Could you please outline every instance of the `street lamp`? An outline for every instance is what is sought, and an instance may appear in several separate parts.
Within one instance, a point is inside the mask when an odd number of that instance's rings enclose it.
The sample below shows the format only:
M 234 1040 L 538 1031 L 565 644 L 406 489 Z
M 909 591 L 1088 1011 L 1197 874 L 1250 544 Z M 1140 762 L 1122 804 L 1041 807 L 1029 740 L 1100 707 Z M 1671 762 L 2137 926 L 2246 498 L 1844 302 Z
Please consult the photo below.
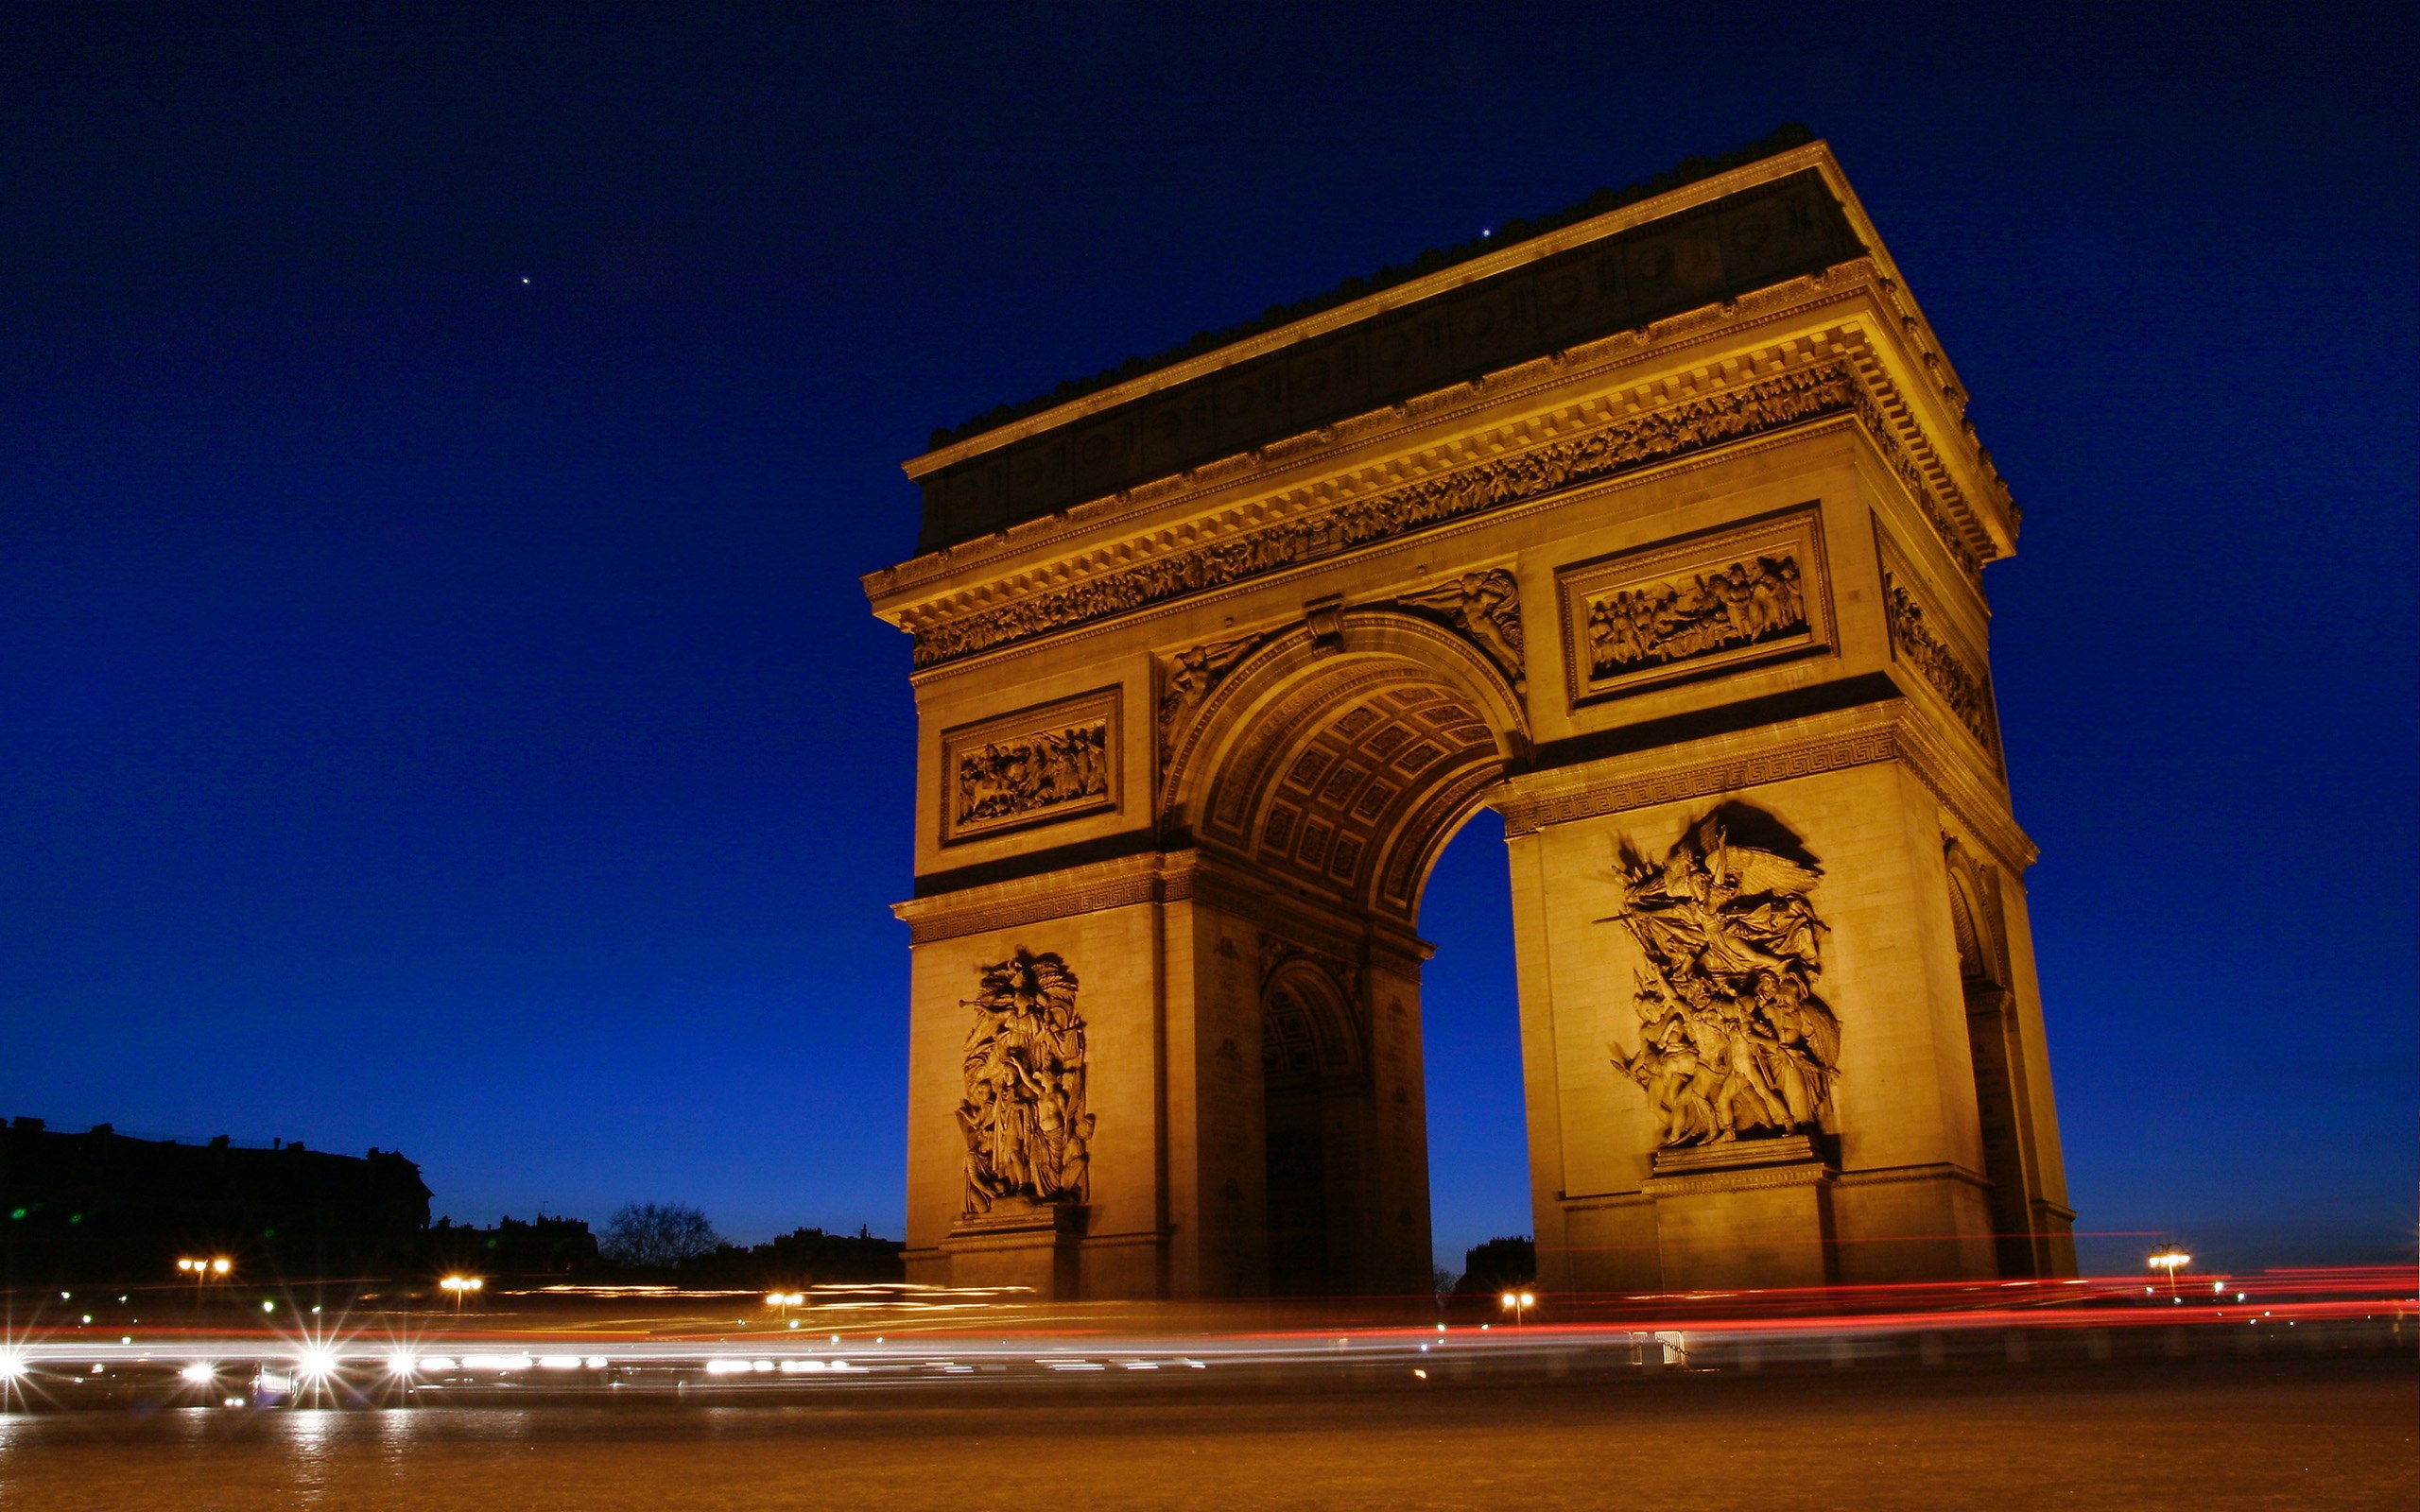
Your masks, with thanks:
M 199 1305 L 202 1288 L 209 1280 L 228 1279 L 232 1272 L 232 1262 L 227 1256 L 214 1257 L 180 1257 L 176 1263 L 180 1272 L 190 1277 L 197 1286 L 196 1300 Z
M 1501 1309 L 1514 1313 L 1516 1327 L 1524 1322 L 1527 1312 L 1536 1305 L 1536 1297 L 1532 1291 L 1505 1291 L 1499 1299 Z
M 2172 1300 L 2177 1297 L 2176 1271 L 2190 1263 L 2193 1257 L 2177 1246 L 2170 1246 L 2148 1257 L 2146 1263 L 2150 1267 L 2166 1271 L 2169 1281 Z
M 451 1295 L 457 1311 L 459 1312 L 467 1297 L 483 1290 L 484 1282 L 482 1278 L 470 1276 L 449 1275 L 442 1278 L 439 1283 L 441 1289 Z

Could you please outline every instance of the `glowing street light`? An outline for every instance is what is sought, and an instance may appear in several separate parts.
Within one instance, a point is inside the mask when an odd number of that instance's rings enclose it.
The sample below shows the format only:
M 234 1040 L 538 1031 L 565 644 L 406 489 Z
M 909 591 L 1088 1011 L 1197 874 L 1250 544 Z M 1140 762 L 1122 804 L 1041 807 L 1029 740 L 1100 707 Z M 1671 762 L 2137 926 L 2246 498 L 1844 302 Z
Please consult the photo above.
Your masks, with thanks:
M 1505 1291 L 1499 1299 L 1501 1309 L 1514 1312 L 1516 1326 L 1525 1322 L 1527 1311 L 1533 1309 L 1537 1301 L 1534 1293 L 1528 1291 Z
M 441 1280 L 439 1284 L 441 1289 L 450 1294 L 458 1312 L 467 1297 L 483 1290 L 484 1282 L 482 1278 L 471 1276 L 448 1275 Z
M 2176 1274 L 2178 1269 L 2191 1263 L 2192 1256 L 2177 1246 L 2170 1246 L 2148 1257 L 2146 1263 L 2150 1267 L 2166 1271 L 2170 1284 L 2171 1297 L 2177 1297 Z

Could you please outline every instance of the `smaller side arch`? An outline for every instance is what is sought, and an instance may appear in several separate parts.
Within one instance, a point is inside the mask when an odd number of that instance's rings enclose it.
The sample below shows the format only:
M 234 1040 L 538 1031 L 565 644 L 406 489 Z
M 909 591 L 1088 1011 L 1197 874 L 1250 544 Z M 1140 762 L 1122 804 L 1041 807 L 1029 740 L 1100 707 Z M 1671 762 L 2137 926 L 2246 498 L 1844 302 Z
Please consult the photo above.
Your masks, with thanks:
M 2007 959 L 1993 879 L 1963 845 L 1954 838 L 1945 842 L 1945 852 L 1953 926 L 1962 980 L 1969 985 L 2006 988 L 2010 985 Z
M 1340 985 L 1325 971 L 1304 956 L 1291 956 L 1271 972 L 1262 990 L 1263 1019 L 1262 1061 L 1265 1085 L 1361 1075 L 1367 1062 L 1366 1035 Z

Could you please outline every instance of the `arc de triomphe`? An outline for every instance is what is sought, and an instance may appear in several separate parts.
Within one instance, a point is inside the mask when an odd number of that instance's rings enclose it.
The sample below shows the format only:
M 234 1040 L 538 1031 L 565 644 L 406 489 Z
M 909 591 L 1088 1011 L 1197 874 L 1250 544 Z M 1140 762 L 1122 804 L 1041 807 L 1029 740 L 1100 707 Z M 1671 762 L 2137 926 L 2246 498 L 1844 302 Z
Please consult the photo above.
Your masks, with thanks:
M 2012 816 L 1991 685 L 1982 569 L 2013 551 L 2019 513 L 1965 417 L 1967 394 L 1826 146 L 1802 138 L 1713 173 L 1423 270 L 975 428 L 908 464 L 925 497 L 919 554 L 865 580 L 875 612 L 911 635 L 919 728 L 912 946 L 908 1257 L 911 1280 L 1032 1286 L 1062 1297 L 1426 1293 L 1431 1276 L 1417 910 L 1433 858 L 1480 806 L 1505 816 L 1514 922 L 1532 1204 L 1543 1287 L 1584 1291 L 2071 1273 L 2072 1245 L 2022 879 L 2035 850 Z

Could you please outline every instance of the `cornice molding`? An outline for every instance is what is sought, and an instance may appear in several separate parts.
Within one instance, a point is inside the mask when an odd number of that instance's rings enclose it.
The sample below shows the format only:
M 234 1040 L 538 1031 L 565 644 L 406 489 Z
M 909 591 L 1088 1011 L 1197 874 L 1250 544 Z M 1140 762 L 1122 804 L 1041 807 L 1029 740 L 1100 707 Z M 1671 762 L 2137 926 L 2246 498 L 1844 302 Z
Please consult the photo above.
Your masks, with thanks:
M 1721 305 L 1709 305 L 1526 362 L 1035 519 L 864 576 L 865 590 L 877 601 L 942 577 L 959 575 L 1148 507 L 1163 519 L 1141 532 L 1080 547 L 1071 554 L 894 611 L 905 628 L 946 607 L 1046 578 L 1056 581 L 1188 547 L 1211 536 L 1320 508 L 1650 409 L 1744 372 L 1779 367 L 1767 352 L 1734 353 L 1694 369 L 1674 366 L 1697 348 L 1742 325 L 1812 314 L 1862 291 L 1868 319 L 1887 321 L 1874 266 L 1862 258 L 1816 277 L 1801 277 Z M 1593 377 L 1616 385 L 1608 391 L 1512 421 L 1484 434 L 1422 445 L 1419 435 L 1440 418 L 1478 405 L 1499 406 Z M 1815 332 L 1768 347 L 1841 349 L 1863 338 L 1855 312 L 1844 312 Z M 1321 462 L 1350 447 L 1383 454 L 1339 472 Z M 1239 483 L 1255 478 L 1266 491 L 1219 504 Z M 1622 370 L 1652 365 L 1658 376 L 1621 384 Z M 1210 511 L 1185 516 L 1187 506 Z
M 1912 1165 L 1844 1170 L 1836 1177 L 1841 1186 L 1876 1186 L 1922 1181 L 1950 1180 L 1988 1190 L 1992 1183 L 1982 1174 L 1954 1162 L 1945 1161 Z
M 891 912 L 909 926 L 911 946 L 1134 904 L 1191 896 L 1194 878 L 1190 864 L 1172 865 L 1176 857 L 1151 853 L 1084 865 L 893 903 Z
M 1643 1189 L 1650 1195 L 1662 1197 L 1800 1186 L 1824 1186 L 1840 1180 L 1839 1173 L 1818 1158 L 1790 1163 L 1740 1169 L 1651 1175 Z
M 1880 762 L 1896 761 L 1906 765 L 1996 860 L 2020 875 L 2039 852 L 2011 815 L 2003 789 L 1977 776 L 1973 744 L 1960 731 L 1954 742 L 1937 728 L 1946 717 L 1904 696 L 1883 704 L 1787 721 L 1707 743 L 1728 748 L 1714 757 L 1673 766 L 1668 747 L 1514 778 L 1492 802 L 1505 817 L 1508 838 L 1538 833 L 1550 826 L 1718 795 Z
M 919 675 L 1178 601 L 1189 601 L 1409 537 L 1424 536 L 1585 486 L 1677 466 L 1852 415 L 1913 497 L 1972 586 L 1994 547 L 1990 532 L 1964 500 L 1859 327 L 1847 323 L 1765 349 L 1512 421 L 1494 430 L 1236 506 L 1219 514 L 1128 540 L 896 611 L 893 618 L 915 636 Z
M 1198 901 L 1270 933 L 1311 945 L 1340 959 L 1418 967 L 1435 949 L 1401 921 L 1281 888 L 1244 863 L 1209 849 L 1191 848 L 1094 863 L 893 903 L 891 912 L 909 926 L 912 946 L 1140 904 Z
M 1183 548 L 1085 576 L 1058 567 L 1038 582 L 995 585 L 959 595 L 944 615 L 933 605 L 901 618 L 915 638 L 915 664 L 921 669 L 1343 553 L 1505 506 L 1854 409 L 1860 389 L 1852 366 L 1841 356 L 1793 362 L 1571 435 L 1434 472 L 1391 489 L 1230 532 L 1195 531 Z
M 1861 353 L 1859 372 L 1875 389 L 1869 419 L 1897 474 L 1924 499 L 1920 506 L 1961 556 L 1989 560 L 2006 555 L 2014 540 L 2014 504 L 1955 406 L 1941 413 L 1964 429 L 1969 457 L 1956 465 L 1935 445 L 1918 415 L 1925 404 L 1903 393 L 1891 370 L 1930 371 L 1924 328 L 1884 265 L 1866 257 L 1547 355 L 1079 505 L 864 575 L 861 584 L 881 615 L 913 632 L 927 622 L 1119 567 L 1437 472 L 1639 411 L 1660 401 L 1642 397 L 1660 387 L 1666 400 L 1772 364 L 1773 353 L 1812 346 Z M 1492 432 L 1375 460 L 1340 473 L 1317 472 L 1321 457 L 1395 440 L 1416 449 L 1418 433 L 1453 410 L 1494 406 L 1651 364 L 1662 376 L 1620 392 L 1525 418 Z M 1140 533 L 1095 542 L 986 583 L 946 591 L 938 598 L 893 608 L 885 604 L 924 585 L 1029 555 L 1038 544 L 1084 535 L 1097 525 L 1147 512 L 1162 517 Z M 1696 349 L 1720 347 L 1744 327 L 1818 314 L 1827 307 L 1837 312 L 1830 326 L 1683 369 Z M 1960 467 L 1969 468 L 2009 520 L 1996 525 L 1957 486 Z M 1272 491 L 1219 506 L 1213 501 L 1255 476 Z M 1883 331 L 1898 360 L 1885 363 L 1869 327 Z M 1169 518 L 1193 503 L 1216 512 Z M 1839 308 L 1861 298 L 1864 312 Z M 1894 438 L 1905 453 L 1886 452 Z

